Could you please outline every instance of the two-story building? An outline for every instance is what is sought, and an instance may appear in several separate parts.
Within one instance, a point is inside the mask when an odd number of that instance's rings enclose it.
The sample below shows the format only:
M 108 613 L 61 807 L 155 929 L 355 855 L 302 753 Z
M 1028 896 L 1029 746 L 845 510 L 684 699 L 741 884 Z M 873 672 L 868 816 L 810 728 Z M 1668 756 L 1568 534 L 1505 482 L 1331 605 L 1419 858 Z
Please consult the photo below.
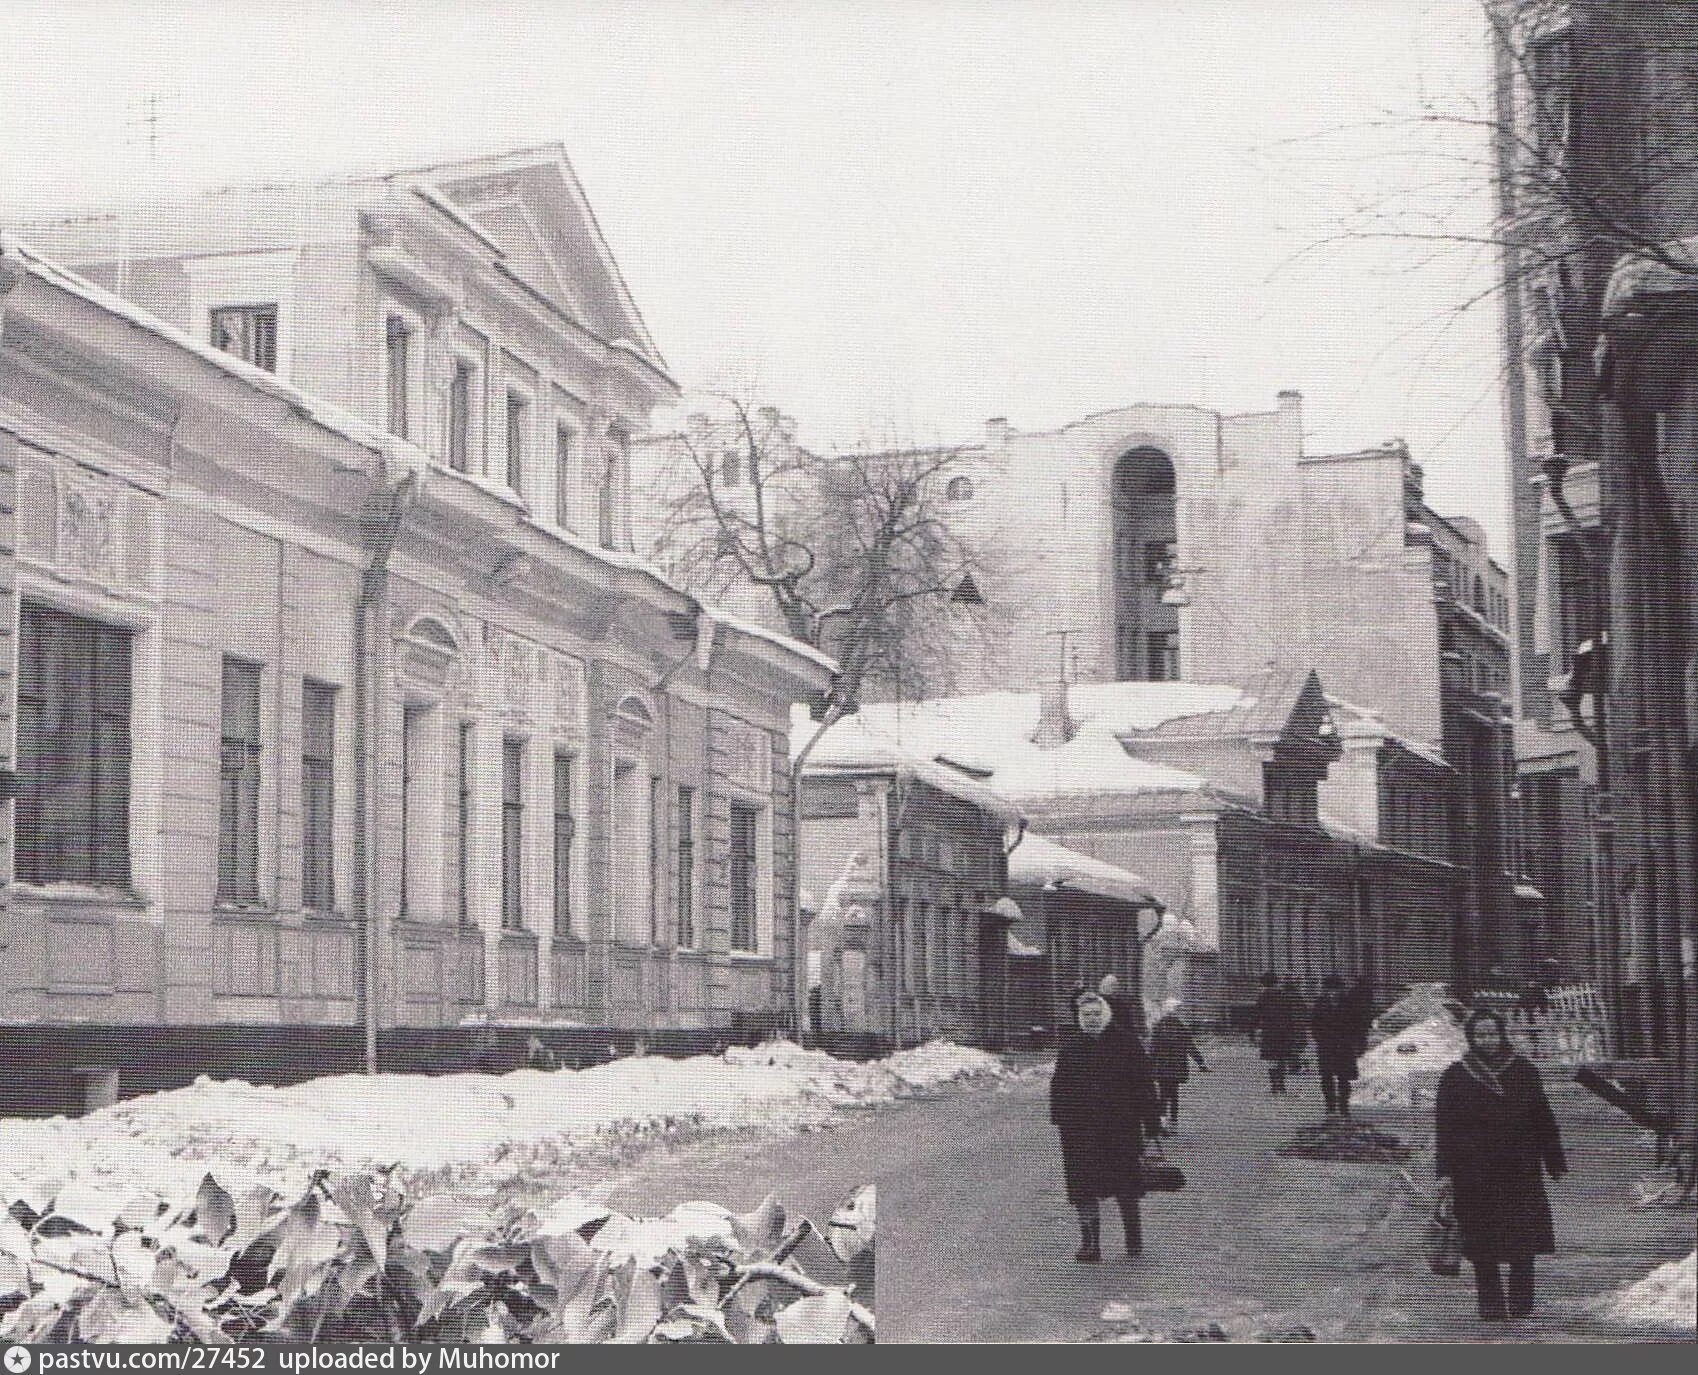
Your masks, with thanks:
M 702 1042 L 792 1023 L 798 1000 L 788 742 L 789 706 L 829 681 L 830 662 L 780 636 L 719 618 L 630 553 L 624 442 L 674 390 L 558 147 L 485 160 L 310 187 L 221 192 L 120 225 L 99 217 L 49 227 L 48 237 L 107 286 L 9 243 L 0 374 L 0 459 L 15 491 L 3 532 L 15 550 L 1 678 L 16 684 L 16 797 L 5 833 L 5 946 L 0 956 L 8 1052 L 49 1079 L 77 1066 L 114 1066 L 132 1088 L 221 1071 L 274 1080 L 360 1064 L 444 1064 L 464 1055 L 470 1024 L 543 1027 L 545 1040 Z

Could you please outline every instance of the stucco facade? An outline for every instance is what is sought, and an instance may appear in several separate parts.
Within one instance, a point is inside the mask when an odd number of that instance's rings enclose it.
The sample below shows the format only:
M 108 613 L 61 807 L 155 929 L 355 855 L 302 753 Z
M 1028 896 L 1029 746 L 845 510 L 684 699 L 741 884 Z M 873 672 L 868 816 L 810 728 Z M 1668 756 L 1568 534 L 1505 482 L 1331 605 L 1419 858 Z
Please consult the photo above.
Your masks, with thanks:
M 6 1043 L 45 1074 L 111 1062 L 137 1087 L 216 1069 L 274 1078 L 358 1065 L 362 1043 L 384 1063 L 443 1064 L 464 1056 L 467 1024 L 528 1026 L 602 1054 L 611 1039 L 722 1038 L 792 1023 L 798 998 L 787 728 L 790 702 L 824 686 L 830 665 L 779 638 L 726 625 L 636 559 L 602 513 L 627 510 L 618 445 L 673 388 L 596 248 L 543 216 L 536 259 L 498 245 L 513 225 L 492 213 L 483 229 L 446 199 L 467 168 L 381 181 L 359 192 L 388 206 L 308 219 L 346 237 L 294 255 L 294 285 L 277 302 L 275 372 L 213 350 L 194 312 L 212 309 L 186 247 L 119 275 L 147 309 L 111 296 L 26 249 L 10 249 L 0 372 L 0 472 L 16 484 L 0 684 L 9 707 L 22 666 L 31 686 L 17 801 L 6 827 Z M 126 673 L 101 660 L 113 701 L 96 790 L 108 816 L 94 875 L 64 880 L 67 774 L 54 751 L 77 735 L 42 644 L 75 647 L 91 637 Z M 281 220 L 182 213 L 172 232 L 203 235 L 229 292 L 228 254 L 266 258 Z M 484 337 L 487 385 L 450 400 L 440 386 L 467 332 Z M 569 205 L 563 163 L 541 156 L 512 176 L 557 181 L 536 212 Z M 396 370 L 388 338 L 399 318 L 421 321 Z M 581 419 L 586 468 L 551 441 Z M 533 428 L 513 447 L 501 433 L 510 418 Z M 586 471 L 596 498 L 573 505 Z

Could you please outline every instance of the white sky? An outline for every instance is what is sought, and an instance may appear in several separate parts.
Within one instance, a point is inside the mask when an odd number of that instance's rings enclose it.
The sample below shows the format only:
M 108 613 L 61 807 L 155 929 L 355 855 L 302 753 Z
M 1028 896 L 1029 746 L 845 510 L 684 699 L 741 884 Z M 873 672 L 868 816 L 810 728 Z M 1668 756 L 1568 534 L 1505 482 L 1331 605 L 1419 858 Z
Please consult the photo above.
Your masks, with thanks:
M 1407 244 L 1355 243 L 1306 253 L 1357 200 L 1406 193 L 1418 209 L 1451 213 L 1455 187 L 1421 190 L 1437 165 L 1385 154 L 1412 132 L 1369 129 L 1371 122 L 1478 95 L 1488 67 L 1477 0 L 1062 0 L 541 3 L 192 3 L 9 0 L 0 105 L 0 217 L 113 199 L 127 180 L 150 175 L 136 122 L 145 95 L 163 98 L 160 163 L 171 180 L 193 184 L 304 174 L 563 139 L 661 351 L 686 386 L 750 375 L 819 442 L 891 427 L 912 440 L 969 439 L 994 414 L 1035 429 L 1140 400 L 1266 410 L 1282 386 L 1303 390 L 1312 452 L 1405 438 L 1427 470 L 1430 501 L 1483 521 L 1501 555 L 1504 524 L 1494 301 L 1457 318 L 1451 307 L 1490 286 L 1490 262 L 1418 262 Z M 1472 163 L 1480 149 L 1446 129 L 1445 149 Z M 1482 185 L 1463 210 L 1482 224 L 1490 206 Z

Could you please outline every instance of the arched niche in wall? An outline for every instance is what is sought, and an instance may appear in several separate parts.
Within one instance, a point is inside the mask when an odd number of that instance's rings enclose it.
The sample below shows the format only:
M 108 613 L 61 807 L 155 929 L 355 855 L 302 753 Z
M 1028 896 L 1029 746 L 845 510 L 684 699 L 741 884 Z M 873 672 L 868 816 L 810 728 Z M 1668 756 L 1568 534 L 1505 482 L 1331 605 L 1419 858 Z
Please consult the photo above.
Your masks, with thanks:
M 629 946 L 657 943 L 655 890 L 660 828 L 664 815 L 661 805 L 654 712 L 641 697 L 633 693 L 620 698 L 610 714 L 611 771 L 613 932 L 616 941 Z
M 1111 500 L 1114 570 L 1115 676 L 1121 680 L 1161 680 L 1177 678 L 1180 670 L 1177 609 L 1162 600 L 1173 565 L 1176 532 L 1176 473 L 1171 457 L 1157 447 L 1139 446 L 1122 455 L 1111 470 Z
M 396 635 L 396 672 L 404 690 L 437 700 L 448 694 L 456 681 L 456 670 L 461 660 L 461 641 L 443 618 L 427 612 L 408 619 Z

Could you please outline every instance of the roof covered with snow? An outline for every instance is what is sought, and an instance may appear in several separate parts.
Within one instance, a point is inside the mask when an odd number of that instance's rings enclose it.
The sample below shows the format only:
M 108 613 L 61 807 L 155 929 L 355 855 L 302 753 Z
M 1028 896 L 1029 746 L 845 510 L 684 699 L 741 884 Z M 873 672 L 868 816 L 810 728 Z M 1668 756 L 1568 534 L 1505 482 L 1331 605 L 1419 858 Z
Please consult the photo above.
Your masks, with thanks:
M 918 780 L 946 794 L 977 806 L 1012 825 L 1023 819 L 1020 810 L 1002 791 L 960 770 L 919 756 L 882 732 L 863 713 L 847 717 L 834 724 L 809 754 L 803 773 L 876 773 Z M 799 757 L 820 728 L 804 707 L 792 708 L 791 749 L 792 758 Z
M 826 766 L 858 755 L 857 734 L 864 732 L 914 757 L 987 784 L 1022 807 L 1061 798 L 1206 793 L 1210 786 L 1200 775 L 1131 757 L 1119 737 L 1189 716 L 1201 716 L 1231 708 L 1246 698 L 1236 687 L 1167 682 L 1073 685 L 1068 708 L 1077 730 L 1070 742 L 1051 749 L 1033 743 L 1039 724 L 1039 693 L 1006 691 L 908 703 L 870 704 L 831 730 L 811 758 Z
M 1008 855 L 1009 883 L 1037 887 L 1066 887 L 1138 905 L 1150 904 L 1156 901 L 1146 880 L 1136 874 L 1036 835 L 1026 834 Z

